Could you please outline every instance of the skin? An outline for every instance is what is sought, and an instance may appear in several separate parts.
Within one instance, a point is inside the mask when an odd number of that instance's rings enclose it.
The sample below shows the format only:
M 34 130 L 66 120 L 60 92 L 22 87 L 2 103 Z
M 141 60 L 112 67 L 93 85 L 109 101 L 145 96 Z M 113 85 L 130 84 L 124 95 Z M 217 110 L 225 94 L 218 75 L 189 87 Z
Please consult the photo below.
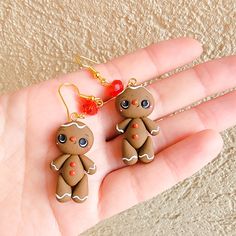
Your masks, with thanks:
M 90 193 L 87 201 L 82 204 L 76 204 L 71 201 L 64 204 L 58 203 L 54 196 L 57 176 L 50 171 L 48 165 L 60 153 L 55 144 L 54 135 L 60 124 L 66 121 L 65 111 L 56 94 L 58 86 L 63 82 L 68 81 L 76 83 L 84 93 L 102 96 L 104 90 L 95 80 L 89 79 L 86 72 L 80 71 L 55 80 L 46 82 L 24 89 L 13 94 L 5 95 L 0 98 L 0 185 L 0 227 L 2 235 L 77 235 L 102 220 L 141 202 L 153 197 L 195 173 L 210 161 L 217 156 L 222 147 L 222 140 L 218 132 L 234 125 L 236 118 L 236 111 L 231 108 L 236 107 L 236 91 L 207 102 L 189 110 L 164 119 L 158 122 L 161 129 L 160 134 L 154 139 L 156 156 L 153 162 L 147 165 L 124 166 L 120 157 L 121 153 L 117 147 L 121 145 L 122 136 L 115 137 L 115 125 L 122 120 L 119 114 L 115 112 L 114 101 L 107 103 L 96 116 L 90 117 L 85 120 L 88 126 L 93 130 L 95 142 L 92 149 L 88 152 L 88 156 L 92 157 L 98 168 L 97 174 L 89 177 Z M 155 99 L 156 107 L 149 118 L 155 120 L 208 95 L 236 86 L 236 57 L 232 56 L 203 64 L 155 83 L 148 87 Z M 122 79 L 125 84 L 129 78 L 136 76 L 140 82 L 154 77 L 190 62 L 201 54 L 202 50 L 201 45 L 193 39 L 182 38 L 158 43 L 102 65 L 96 67 L 109 80 Z

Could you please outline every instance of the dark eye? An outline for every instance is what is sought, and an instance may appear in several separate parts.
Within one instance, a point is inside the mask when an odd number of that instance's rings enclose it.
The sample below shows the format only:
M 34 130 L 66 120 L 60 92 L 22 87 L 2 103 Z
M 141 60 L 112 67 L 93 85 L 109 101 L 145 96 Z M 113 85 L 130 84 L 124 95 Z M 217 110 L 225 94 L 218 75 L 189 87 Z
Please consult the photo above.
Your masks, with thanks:
M 79 143 L 80 147 L 84 148 L 85 147 L 88 145 L 88 140 L 84 138 L 81 138 L 79 141 Z
M 147 100 L 142 100 L 141 102 L 141 106 L 145 109 L 146 109 L 150 107 L 150 102 Z
M 67 139 L 66 135 L 62 134 L 58 135 L 58 138 L 57 138 L 60 143 L 64 144 L 67 140 Z
M 123 109 L 127 109 L 129 106 L 129 101 L 125 100 L 121 101 L 120 105 Z

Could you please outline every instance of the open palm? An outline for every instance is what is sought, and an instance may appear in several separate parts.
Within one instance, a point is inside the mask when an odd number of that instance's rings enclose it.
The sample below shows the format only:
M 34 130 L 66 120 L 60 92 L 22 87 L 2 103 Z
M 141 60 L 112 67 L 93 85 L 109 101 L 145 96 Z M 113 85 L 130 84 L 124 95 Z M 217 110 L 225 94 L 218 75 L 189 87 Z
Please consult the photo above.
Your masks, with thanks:
M 193 174 L 215 157 L 221 151 L 222 141 L 219 132 L 235 124 L 236 114 L 233 108 L 236 106 L 236 92 L 232 92 L 173 116 L 168 116 L 162 120 L 158 121 L 161 131 L 159 135 L 153 138 L 156 155 L 155 160 L 149 164 L 137 164 L 133 166 L 124 166 L 121 157 L 121 136 L 116 136 L 114 127 L 122 118 L 115 112 L 114 101 L 108 102 L 96 116 L 88 117 L 85 121 L 94 132 L 95 140 L 94 146 L 88 155 L 96 164 L 98 169 L 96 174 L 89 177 L 89 199 L 82 204 L 77 204 L 72 201 L 64 204 L 58 203 L 55 197 L 55 191 L 57 176 L 49 168 L 49 163 L 60 154 L 55 144 L 55 132 L 59 126 L 66 121 L 65 111 L 57 95 L 57 87 L 63 82 L 72 82 L 78 85 L 82 93 L 103 97 L 103 88 L 98 85 L 96 81 L 88 78 L 89 74 L 85 71 L 80 71 L 60 78 L 27 88 L 13 94 L 5 95 L 0 98 L 0 134 L 1 138 L 0 147 L 0 220 L 1 235 L 76 235 L 95 224 L 101 220 L 154 196 Z M 155 98 L 156 106 L 150 117 L 154 120 L 164 116 L 207 96 L 236 86 L 236 57 L 232 56 L 203 64 L 154 83 L 148 87 Z M 121 79 L 125 85 L 132 76 L 142 82 L 190 62 L 201 54 L 202 50 L 200 44 L 195 40 L 183 38 L 155 44 L 97 67 L 100 72 L 110 80 Z

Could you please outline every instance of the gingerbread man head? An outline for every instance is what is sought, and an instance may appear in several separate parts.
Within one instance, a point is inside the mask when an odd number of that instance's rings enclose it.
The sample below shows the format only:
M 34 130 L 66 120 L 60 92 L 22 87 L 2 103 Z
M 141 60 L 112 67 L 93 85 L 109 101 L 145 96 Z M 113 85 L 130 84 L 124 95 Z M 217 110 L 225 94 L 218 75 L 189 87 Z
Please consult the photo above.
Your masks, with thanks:
M 144 87 L 142 86 L 128 86 L 122 93 L 117 96 L 116 101 L 116 107 L 118 111 L 123 117 L 128 118 L 137 118 L 146 117 L 151 114 L 154 108 L 154 99 L 150 92 Z
M 94 139 L 92 131 L 89 129 L 87 125 L 81 122 L 77 121 L 72 121 L 61 125 L 57 132 L 56 137 L 56 141 L 57 145 L 61 152 L 67 154 L 82 155 L 88 152 L 91 148 L 93 144 Z

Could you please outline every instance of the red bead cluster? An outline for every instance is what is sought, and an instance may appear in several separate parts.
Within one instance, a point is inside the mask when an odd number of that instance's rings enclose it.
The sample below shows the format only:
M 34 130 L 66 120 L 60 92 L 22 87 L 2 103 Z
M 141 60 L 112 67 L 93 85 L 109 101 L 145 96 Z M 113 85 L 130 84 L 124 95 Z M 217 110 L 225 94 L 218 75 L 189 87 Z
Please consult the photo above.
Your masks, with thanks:
M 76 175 L 76 171 L 73 169 L 69 171 L 69 175 L 71 176 L 75 176 Z M 72 168 L 76 166 L 76 163 L 74 162 L 70 162 L 70 167 L 72 167 Z
M 88 99 L 81 98 L 80 105 L 81 103 L 81 109 L 80 109 L 82 113 L 89 115 L 93 115 L 97 114 L 98 110 L 98 106 L 95 101 Z M 115 80 L 107 86 L 106 87 L 106 95 L 107 95 L 109 99 L 117 96 L 117 95 L 123 91 L 124 87 L 122 81 L 118 80 Z
M 97 114 L 98 110 L 98 106 L 97 106 L 96 102 L 89 99 L 87 99 L 81 98 L 81 102 L 80 100 L 81 106 L 81 110 L 83 114 L 92 115 L 93 115 Z
M 111 98 L 115 97 L 120 93 L 123 91 L 124 87 L 122 81 L 118 80 L 115 80 L 107 86 L 107 94 L 109 98 Z

